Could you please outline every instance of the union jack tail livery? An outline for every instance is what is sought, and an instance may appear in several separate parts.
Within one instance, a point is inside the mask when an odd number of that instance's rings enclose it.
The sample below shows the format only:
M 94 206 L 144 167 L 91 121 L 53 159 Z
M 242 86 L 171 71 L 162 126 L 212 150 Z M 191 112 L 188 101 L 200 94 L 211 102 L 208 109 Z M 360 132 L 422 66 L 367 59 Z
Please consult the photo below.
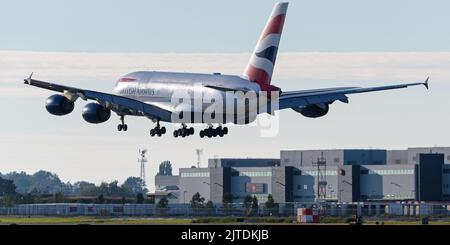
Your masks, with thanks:
M 285 19 L 288 6 L 288 2 L 283 2 L 275 5 L 262 33 L 259 39 L 255 49 L 244 72 L 244 76 L 249 80 L 258 84 L 262 91 L 279 91 L 280 89 L 270 84 L 275 62 L 280 40 Z

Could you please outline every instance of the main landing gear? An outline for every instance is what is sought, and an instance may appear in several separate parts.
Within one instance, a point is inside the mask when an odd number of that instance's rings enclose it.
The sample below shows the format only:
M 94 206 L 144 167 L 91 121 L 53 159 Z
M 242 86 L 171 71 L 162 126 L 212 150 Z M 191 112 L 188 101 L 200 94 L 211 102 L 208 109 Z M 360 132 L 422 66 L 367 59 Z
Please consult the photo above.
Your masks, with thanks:
M 189 128 L 183 123 L 181 128 L 176 130 L 173 133 L 173 135 L 176 139 L 179 136 L 185 138 L 183 137 L 189 136 L 194 134 L 194 128 L 192 127 Z
M 215 137 L 219 136 L 222 137 L 228 133 L 228 128 L 226 127 L 218 126 L 217 128 L 213 128 L 213 126 L 209 126 L 209 127 L 203 130 L 201 130 L 199 134 L 201 138 L 205 137 L 212 138 L 210 137 Z
M 157 126 L 153 129 L 150 130 L 150 136 L 152 136 L 152 137 L 156 135 L 159 137 L 164 134 L 166 133 L 166 129 L 163 125 L 163 127 L 160 127 L 160 124 L 158 119 L 157 124 Z
M 120 115 L 121 124 L 118 124 L 117 128 L 119 132 L 120 131 L 127 131 L 128 127 L 127 124 L 124 123 L 124 115 Z

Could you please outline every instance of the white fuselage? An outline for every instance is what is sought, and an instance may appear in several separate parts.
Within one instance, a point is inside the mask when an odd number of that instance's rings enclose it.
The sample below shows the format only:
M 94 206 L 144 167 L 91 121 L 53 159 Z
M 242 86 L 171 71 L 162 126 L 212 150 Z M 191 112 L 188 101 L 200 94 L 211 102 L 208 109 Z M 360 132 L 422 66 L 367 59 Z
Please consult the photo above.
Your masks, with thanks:
M 191 123 L 203 123 L 205 122 L 201 115 L 205 113 L 214 101 L 211 98 L 222 100 L 221 105 L 223 105 L 223 113 L 217 114 L 216 118 L 225 118 L 218 123 L 223 123 L 232 122 L 236 117 L 240 117 L 244 110 L 235 109 L 231 112 L 226 110 L 227 100 L 227 94 L 233 93 L 233 91 L 249 91 L 257 93 L 261 91 L 259 85 L 239 76 L 231 75 L 185 73 L 163 72 L 140 71 L 127 74 L 118 80 L 113 90 L 115 94 L 137 100 L 160 107 L 169 111 L 176 112 L 189 112 L 193 113 Z M 234 98 L 232 103 L 236 103 L 234 107 L 245 106 L 245 102 L 241 103 Z M 179 97 L 182 97 L 184 101 L 180 103 Z

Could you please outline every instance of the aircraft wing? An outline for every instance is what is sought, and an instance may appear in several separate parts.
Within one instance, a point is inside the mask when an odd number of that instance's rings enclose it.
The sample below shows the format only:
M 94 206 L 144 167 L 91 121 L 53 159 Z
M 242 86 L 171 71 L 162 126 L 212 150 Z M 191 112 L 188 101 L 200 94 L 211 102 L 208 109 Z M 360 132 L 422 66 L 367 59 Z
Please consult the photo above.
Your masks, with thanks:
M 164 121 L 170 121 L 171 117 L 171 112 L 158 106 L 125 97 L 112 94 L 76 88 L 52 83 L 31 79 L 31 76 L 24 80 L 26 84 L 37 87 L 59 92 L 74 99 L 78 98 L 78 97 L 84 100 L 93 100 L 121 115 L 137 115 L 146 116 L 153 119 L 157 119 L 158 118 Z
M 359 87 L 344 87 L 330 88 L 309 90 L 293 91 L 283 92 L 279 97 L 279 109 L 293 108 L 307 106 L 312 104 L 325 103 L 331 103 L 337 100 L 342 101 L 340 102 L 348 103 L 348 98 L 346 95 L 350 94 L 370 92 L 387 90 L 405 88 L 411 86 L 424 85 L 428 90 L 428 83 L 429 77 L 424 82 L 420 83 L 414 83 L 391 85 L 384 86 L 363 88 Z

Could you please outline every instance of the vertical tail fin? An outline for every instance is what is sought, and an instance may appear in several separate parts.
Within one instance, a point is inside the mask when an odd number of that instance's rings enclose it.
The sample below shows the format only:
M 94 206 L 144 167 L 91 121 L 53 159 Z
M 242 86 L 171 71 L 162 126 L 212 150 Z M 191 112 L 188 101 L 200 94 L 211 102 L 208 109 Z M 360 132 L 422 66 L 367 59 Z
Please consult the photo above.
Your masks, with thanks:
M 283 27 L 288 6 L 288 2 L 282 2 L 275 5 L 256 46 L 243 75 L 251 81 L 259 84 L 261 90 L 268 91 L 281 90 L 274 86 L 270 85 L 272 75 L 274 67 L 279 44 Z

